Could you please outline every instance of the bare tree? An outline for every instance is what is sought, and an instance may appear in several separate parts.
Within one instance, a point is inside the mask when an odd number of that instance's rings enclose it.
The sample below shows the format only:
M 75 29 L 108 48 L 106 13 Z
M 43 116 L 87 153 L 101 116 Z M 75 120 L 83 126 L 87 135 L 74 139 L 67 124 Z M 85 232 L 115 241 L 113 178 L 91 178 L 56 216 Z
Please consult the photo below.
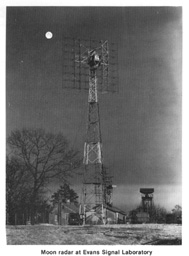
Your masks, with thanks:
M 176 223 L 181 224 L 182 222 L 182 207 L 179 205 L 175 205 L 174 209 L 172 209 L 172 214 L 173 218 Z
M 9 224 L 17 224 L 17 214 L 21 211 L 25 214 L 27 213 L 31 189 L 31 181 L 29 173 L 26 172 L 22 163 L 19 159 L 13 157 L 11 158 L 7 157 L 6 162 L 6 213 L 7 213 L 6 217 L 6 222 Z
M 18 158 L 24 166 L 24 170 L 30 175 L 31 191 L 30 203 L 31 205 L 31 220 L 32 224 L 34 223 L 35 207 L 35 203 L 37 199 L 39 191 L 43 188 L 50 182 L 56 179 L 60 181 L 66 181 L 73 174 L 73 170 L 79 168 L 81 161 L 78 151 L 69 148 L 68 142 L 62 134 L 55 135 L 51 133 L 45 133 L 45 131 L 41 129 L 23 129 L 22 131 L 18 130 L 12 132 L 7 141 L 11 151 L 11 154 Z
M 163 207 L 159 205 L 152 205 L 151 210 L 150 208 L 148 212 L 147 212 L 149 215 L 149 220 L 150 222 L 159 223 L 165 223 L 166 219 L 167 210 Z M 134 222 L 137 222 L 137 213 L 139 212 L 143 212 L 143 208 L 140 204 L 138 207 L 130 212 L 130 216 L 131 216 Z
M 181 216 L 182 214 L 182 207 L 179 205 L 175 205 L 174 209 L 172 209 L 172 213 L 178 216 Z
M 151 210 L 150 217 L 152 222 L 159 223 L 165 223 L 166 221 L 167 210 L 163 207 L 159 205 L 153 205 Z

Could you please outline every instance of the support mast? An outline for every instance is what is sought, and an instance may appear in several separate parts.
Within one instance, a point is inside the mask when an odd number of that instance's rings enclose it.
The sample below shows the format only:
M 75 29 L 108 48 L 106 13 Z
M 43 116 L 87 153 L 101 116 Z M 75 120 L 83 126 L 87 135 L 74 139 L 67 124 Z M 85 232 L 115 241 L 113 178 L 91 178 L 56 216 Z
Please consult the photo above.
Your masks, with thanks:
M 94 210 L 102 222 L 103 208 L 103 204 L 105 204 L 104 189 L 103 175 L 102 154 L 102 146 L 100 126 L 99 106 L 98 99 L 97 81 L 96 70 L 100 66 L 101 62 L 100 57 L 94 50 L 90 54 L 88 61 L 89 69 L 89 86 L 88 105 L 88 109 L 87 132 L 86 141 L 84 145 L 84 168 L 83 195 L 83 208 L 85 212 L 85 221 L 87 217 L 87 212 Z
M 83 214 L 84 224 L 90 221 L 93 216 L 97 219 L 99 224 L 106 223 L 106 213 L 105 215 L 106 206 L 112 206 L 112 194 L 113 190 L 112 181 L 112 177 L 108 175 L 106 168 L 103 166 L 102 145 L 100 125 L 100 120 L 98 96 L 98 92 L 118 92 L 116 53 L 115 44 L 110 43 L 110 50 L 108 41 L 89 40 L 84 40 L 67 38 L 65 41 L 64 53 L 63 78 L 64 83 L 63 84 L 64 88 L 69 88 L 83 90 L 88 90 L 88 112 L 86 137 L 84 145 L 84 155 L 83 164 L 84 162 L 83 184 L 80 213 Z

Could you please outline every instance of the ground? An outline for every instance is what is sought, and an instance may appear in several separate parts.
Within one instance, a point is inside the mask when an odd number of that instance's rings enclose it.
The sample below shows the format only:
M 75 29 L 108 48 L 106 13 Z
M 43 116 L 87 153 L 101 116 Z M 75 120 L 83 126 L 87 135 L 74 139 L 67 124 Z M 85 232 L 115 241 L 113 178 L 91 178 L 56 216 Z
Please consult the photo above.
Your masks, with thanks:
M 7 244 L 12 245 L 69 245 L 73 244 L 82 245 L 90 245 L 94 244 L 105 245 L 143 245 L 147 244 L 156 245 L 181 245 L 181 232 L 182 226 L 174 224 L 135 224 L 95 226 L 60 226 L 44 224 L 43 225 L 25 226 L 7 226 Z

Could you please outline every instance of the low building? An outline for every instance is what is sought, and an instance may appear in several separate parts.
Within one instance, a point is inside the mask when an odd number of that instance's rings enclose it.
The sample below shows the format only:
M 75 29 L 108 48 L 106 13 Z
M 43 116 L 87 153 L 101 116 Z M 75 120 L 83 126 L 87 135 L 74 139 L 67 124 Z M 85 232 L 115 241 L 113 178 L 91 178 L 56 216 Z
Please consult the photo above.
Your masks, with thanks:
M 61 203 L 55 205 L 53 210 L 49 215 L 49 222 L 50 224 L 59 225 L 67 225 L 71 224 L 74 225 L 81 224 L 80 218 L 79 215 L 79 206 L 78 204 L 70 203 Z
M 128 223 L 135 224 L 147 223 L 150 222 L 150 217 L 149 213 L 141 211 L 133 210 L 131 211 L 130 211 L 126 219 L 127 224 Z
M 149 213 L 145 212 L 139 212 L 136 214 L 137 222 L 138 223 L 147 223 L 151 220 L 150 219 Z
M 98 206 L 97 206 L 89 211 L 86 212 L 86 219 L 85 224 L 93 225 L 110 224 L 121 224 L 126 223 L 126 213 L 123 211 L 115 207 L 105 206 L 100 206 L 102 205 Z M 83 223 L 82 216 L 82 214 L 80 217 L 79 212 L 80 208 L 78 204 L 70 203 L 63 203 L 59 204 L 56 204 L 53 210 L 49 215 L 49 222 L 50 224 L 59 225 L 79 225 Z
M 86 213 L 86 224 L 90 224 L 92 225 L 99 224 L 122 224 L 126 223 L 126 213 L 123 211 L 115 207 L 105 206 L 97 206 L 94 210 L 94 208 Z M 102 213 L 103 211 L 103 215 Z

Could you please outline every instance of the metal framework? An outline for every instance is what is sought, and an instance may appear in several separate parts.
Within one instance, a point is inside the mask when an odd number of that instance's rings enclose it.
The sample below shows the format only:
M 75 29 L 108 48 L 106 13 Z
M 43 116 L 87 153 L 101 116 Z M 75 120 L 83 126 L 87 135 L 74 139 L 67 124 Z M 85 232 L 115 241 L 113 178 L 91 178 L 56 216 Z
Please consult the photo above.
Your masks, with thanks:
M 62 75 L 62 84 L 63 88 L 72 89 L 85 90 L 89 91 L 89 68 L 87 64 L 87 61 L 89 53 L 94 50 L 100 55 L 101 59 L 101 64 L 96 71 L 96 77 L 98 77 L 98 93 L 111 92 L 118 92 L 118 66 L 117 45 L 113 43 L 110 44 L 107 40 L 105 41 L 101 41 L 90 39 L 89 40 L 70 38 L 64 38 L 63 41 L 62 60 L 63 64 Z
M 88 57 L 84 60 L 89 66 L 89 83 L 88 106 L 88 113 L 87 132 L 86 141 L 84 147 L 84 161 L 85 169 L 83 187 L 83 198 L 82 202 L 84 218 L 84 224 L 89 221 L 92 216 L 93 211 L 94 212 L 99 222 L 103 223 L 105 218 L 104 214 L 103 207 L 106 203 L 105 190 L 104 177 L 102 161 L 102 147 L 100 125 L 99 107 L 98 100 L 97 79 L 96 72 L 100 65 L 105 66 L 109 64 L 104 61 L 108 60 L 102 55 L 100 56 L 95 49 L 88 51 Z M 103 72 L 106 69 L 102 68 Z M 108 53 L 106 50 L 106 56 Z M 107 44 L 106 42 L 103 44 Z
M 91 221 L 90 220 L 94 215 L 98 219 L 97 223 L 106 223 L 106 218 L 104 208 L 107 205 L 112 205 L 112 193 L 113 189 L 112 182 L 112 177 L 108 176 L 107 170 L 103 167 L 102 146 L 100 123 L 100 118 L 98 98 L 98 92 L 114 92 L 118 91 L 117 80 L 117 68 L 115 54 L 115 47 L 110 51 L 108 41 L 85 40 L 75 39 L 69 39 L 67 44 L 64 48 L 65 52 L 64 58 L 65 62 L 63 73 L 63 77 L 64 87 L 69 88 L 84 89 L 88 89 L 88 114 L 86 138 L 84 146 L 84 157 L 83 159 L 84 167 L 83 188 L 80 213 L 83 215 L 84 224 Z M 113 61 L 111 61 L 109 57 L 111 51 Z M 71 60 L 72 64 L 68 62 Z
M 142 200 L 141 205 L 142 203 L 142 208 L 144 212 L 150 213 L 152 209 L 153 203 L 153 197 L 154 189 L 152 188 L 141 188 L 140 191 L 141 195 L 142 194 L 141 198 Z

